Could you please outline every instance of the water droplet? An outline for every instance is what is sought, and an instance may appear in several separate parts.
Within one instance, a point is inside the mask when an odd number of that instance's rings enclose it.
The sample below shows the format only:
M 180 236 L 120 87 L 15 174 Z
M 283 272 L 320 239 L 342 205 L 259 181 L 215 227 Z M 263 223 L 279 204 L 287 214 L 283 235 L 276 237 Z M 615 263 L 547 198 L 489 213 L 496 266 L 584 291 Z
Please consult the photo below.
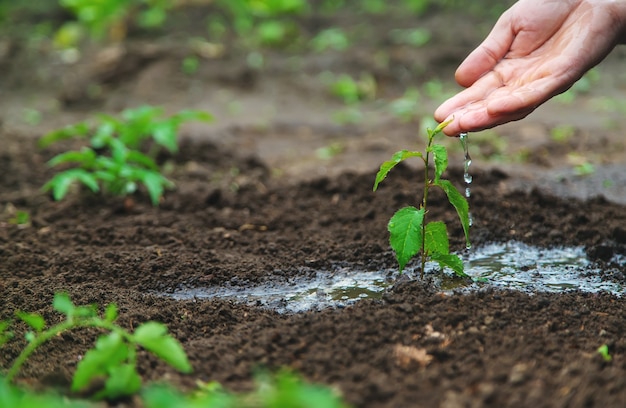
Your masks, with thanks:
M 467 184 L 471 184 L 473 180 L 473 178 L 470 174 L 466 173 L 464 175 L 464 180 Z
M 468 186 L 467 188 L 466 186 L 465 193 L 466 198 L 470 198 L 471 194 L 471 190 Z
M 472 163 L 472 160 L 469 153 L 469 146 L 468 133 L 464 132 L 459 135 L 460 140 L 464 151 L 464 180 L 467 186 L 465 190 L 465 197 L 468 198 L 471 196 L 471 192 L 470 185 L 473 181 L 473 177 L 469 173 L 469 169 Z M 470 228 L 474 222 L 470 213 L 468 213 L 469 223 Z M 466 248 L 470 249 L 471 245 Z

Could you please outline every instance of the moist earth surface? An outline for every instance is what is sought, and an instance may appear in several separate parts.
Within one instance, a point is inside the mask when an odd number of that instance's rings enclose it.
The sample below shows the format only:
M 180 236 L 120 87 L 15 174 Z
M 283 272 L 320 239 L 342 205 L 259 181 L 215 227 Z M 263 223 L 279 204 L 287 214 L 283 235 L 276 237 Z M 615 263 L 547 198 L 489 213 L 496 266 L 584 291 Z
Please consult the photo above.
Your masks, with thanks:
M 388 241 L 387 222 L 398 208 L 419 203 L 423 170 L 410 164 L 395 167 L 376 193 L 371 191 L 378 166 L 396 150 L 421 147 L 420 121 L 400 121 L 381 108 L 381 100 L 399 98 L 407 87 L 426 83 L 439 75 L 449 82 L 456 66 L 485 33 L 485 21 L 433 12 L 423 17 L 371 23 L 378 40 L 363 40 L 343 53 L 290 55 L 267 51 L 264 69 L 249 69 L 245 53 L 236 50 L 205 61 L 193 76 L 179 71 L 185 50 L 176 37 L 153 40 L 129 37 L 123 45 L 90 47 L 76 64 L 62 65 L 55 53 L 30 49 L 17 40 L 6 40 L 12 54 L 3 57 L 0 146 L 0 319 L 11 318 L 17 310 L 41 313 L 51 323 L 61 319 L 50 307 L 54 293 L 67 292 L 76 304 L 118 304 L 121 325 L 130 329 L 147 320 L 162 321 L 184 346 L 195 372 L 182 375 L 142 352 L 138 370 L 147 381 L 166 381 L 191 392 L 198 381 L 217 381 L 234 393 L 252 389 L 255 370 L 291 368 L 309 381 L 334 387 L 348 403 L 358 407 L 567 407 L 620 407 L 626 405 L 626 301 L 620 294 L 573 292 L 553 293 L 498 290 L 486 284 L 471 292 L 444 292 L 432 275 L 398 280 L 376 298 L 366 298 L 348 305 L 294 313 L 217 298 L 176 300 L 167 295 L 184 288 L 242 287 L 301 279 L 338 266 L 372 273 L 396 267 Z M 597 111 L 598 101 L 625 89 L 623 52 L 619 49 L 600 67 L 596 85 L 570 102 L 550 102 L 526 120 L 470 137 L 473 181 L 469 201 L 474 222 L 471 231 L 473 248 L 514 240 L 539 247 L 582 246 L 600 280 L 626 286 L 626 179 L 623 129 L 626 123 L 618 108 Z M 58 203 L 40 188 L 54 173 L 46 161 L 80 142 L 66 142 L 41 150 L 36 142 L 45 132 L 92 115 L 150 103 L 172 111 L 185 108 L 205 109 L 216 115 L 216 123 L 185 126 L 179 152 L 158 157 L 177 187 L 166 192 L 159 206 L 153 207 L 142 190 L 127 199 L 96 195 L 77 188 Z M 17 383 L 38 388 L 55 388 L 67 393 L 77 362 L 94 343 L 97 330 L 70 331 L 46 344 L 22 369 Z M 319 74 L 325 71 L 375 74 L 379 98 L 360 104 L 362 120 L 346 124 L 331 117 L 346 107 L 329 94 Z M 442 194 L 431 195 L 428 216 L 446 222 L 453 252 L 464 252 L 465 243 L 457 215 Z M 432 41 L 417 50 L 384 41 L 385 33 L 396 25 L 421 25 L 432 30 Z M 463 152 L 451 137 L 448 179 L 463 190 Z M 20 325 L 16 338 L 1 349 L 0 367 L 7 368 L 25 345 Z M 347 13 L 316 24 L 356 24 L 361 17 Z M 31 215 L 27 226 L 9 222 L 17 209 Z M 43 117 L 35 124 L 24 120 L 25 109 L 36 109 Z M 376 50 L 386 50 L 392 63 L 384 64 L 372 57 Z M 595 350 L 606 344 L 613 359 L 608 363 Z M 417 108 L 427 115 L 437 103 L 427 99 Z M 95 96 L 84 90 L 95 83 L 101 91 Z M 555 127 L 573 137 L 555 138 Z M 116 403 L 133 407 L 133 400 Z

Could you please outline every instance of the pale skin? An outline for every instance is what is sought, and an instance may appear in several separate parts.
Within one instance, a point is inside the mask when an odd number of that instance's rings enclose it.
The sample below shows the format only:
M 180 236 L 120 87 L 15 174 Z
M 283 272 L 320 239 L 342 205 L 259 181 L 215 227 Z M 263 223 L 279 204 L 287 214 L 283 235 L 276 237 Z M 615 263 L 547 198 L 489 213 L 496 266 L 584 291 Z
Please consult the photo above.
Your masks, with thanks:
M 458 83 L 466 89 L 444 102 L 435 112 L 435 119 L 440 122 L 453 120 L 444 130 L 445 135 L 455 136 L 463 132 L 477 131 L 524 118 L 549 99 L 567 90 L 590 69 L 603 60 L 617 44 L 626 42 L 626 0 L 520 0 L 502 15 L 488 36 L 463 62 L 456 71 L 455 77 Z

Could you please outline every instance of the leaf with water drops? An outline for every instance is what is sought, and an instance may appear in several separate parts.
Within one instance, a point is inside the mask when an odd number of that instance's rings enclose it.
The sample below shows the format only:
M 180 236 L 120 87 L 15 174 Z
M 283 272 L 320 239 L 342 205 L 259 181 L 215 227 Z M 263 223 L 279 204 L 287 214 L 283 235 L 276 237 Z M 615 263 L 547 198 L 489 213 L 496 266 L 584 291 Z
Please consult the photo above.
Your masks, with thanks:
M 422 238 L 421 229 L 425 213 L 425 209 L 420 209 L 410 206 L 398 210 L 391 219 L 388 224 L 388 229 L 390 233 L 390 243 L 396 254 L 400 272 L 404 269 L 409 260 L 421 250 L 422 242 Z

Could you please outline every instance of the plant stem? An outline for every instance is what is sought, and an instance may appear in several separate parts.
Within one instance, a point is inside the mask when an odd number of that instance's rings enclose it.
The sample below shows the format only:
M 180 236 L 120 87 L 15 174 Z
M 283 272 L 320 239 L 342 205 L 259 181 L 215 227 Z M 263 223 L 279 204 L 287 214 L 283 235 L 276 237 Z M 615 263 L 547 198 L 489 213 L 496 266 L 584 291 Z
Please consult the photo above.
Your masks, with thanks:
M 38 334 L 22 351 L 8 371 L 5 378 L 8 383 L 12 382 L 22 366 L 34 351 L 46 342 L 66 331 L 76 328 L 80 328 L 95 327 L 117 332 L 124 338 L 132 343 L 132 335 L 122 328 L 105 320 L 98 318 L 90 318 L 77 320 L 69 319 L 50 328 Z M 134 356 L 131 353 L 131 358 Z
M 429 179 L 429 149 L 433 138 L 429 138 L 428 146 L 426 150 L 425 155 L 424 161 L 425 165 L 424 188 L 422 204 L 422 208 L 424 211 L 424 217 L 422 221 L 421 228 L 421 233 L 422 237 L 420 253 L 421 262 L 420 279 L 423 281 L 426 262 L 425 243 L 425 232 L 426 218 L 429 187 L 430 180 Z

